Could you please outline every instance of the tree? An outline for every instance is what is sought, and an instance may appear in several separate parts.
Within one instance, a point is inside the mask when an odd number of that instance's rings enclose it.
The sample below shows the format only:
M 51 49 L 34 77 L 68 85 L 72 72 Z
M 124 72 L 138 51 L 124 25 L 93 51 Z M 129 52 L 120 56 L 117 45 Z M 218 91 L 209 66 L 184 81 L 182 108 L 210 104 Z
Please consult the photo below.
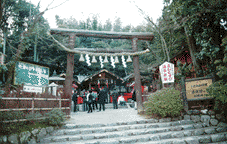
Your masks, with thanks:
M 201 0 L 196 2 L 190 1 L 186 1 L 178 0 L 171 3 L 167 1 L 168 7 L 169 12 L 172 14 L 172 18 L 175 23 L 178 27 L 183 27 L 185 33 L 187 37 L 188 44 L 193 62 L 195 68 L 198 76 L 203 76 L 206 72 L 206 74 L 217 73 L 217 65 L 213 63 L 217 60 L 224 58 L 224 50 L 225 48 L 221 45 L 224 39 L 227 35 L 226 24 L 227 19 L 226 6 L 227 2 L 223 0 L 219 0 L 203 1 Z M 206 65 L 209 71 L 202 68 L 202 65 Z M 220 79 L 216 75 L 216 80 Z M 190 7 L 186 7 L 186 5 L 190 5 Z M 223 61 L 220 65 L 224 65 Z M 218 55 L 218 57 L 215 56 Z
M 106 22 L 104 26 L 104 31 L 111 31 L 112 29 L 112 23 L 109 18 L 107 21 L 106 19 Z
M 120 17 L 116 18 L 113 26 L 113 31 L 117 32 L 121 32 L 122 30 L 122 23 L 120 18 L 118 18 Z
M 93 30 L 97 30 L 98 28 L 98 20 L 97 15 L 93 15 L 92 26 L 92 27 Z
M 42 16 L 46 11 L 51 9 L 53 8 L 46 8 L 43 12 L 39 12 L 38 7 L 34 7 L 34 5 L 32 5 L 24 0 L 16 1 L 17 0 L 12 0 L 10 1 L 4 1 L 5 3 L 4 11 L 3 15 L 4 19 L 2 24 L 4 26 L 0 28 L 9 28 L 11 35 L 7 34 L 9 41 L 8 39 L 7 43 L 10 47 L 12 51 L 12 56 L 10 60 L 9 60 L 7 64 L 9 68 L 8 69 L 8 78 L 6 83 L 6 87 L 8 87 L 11 82 L 15 65 L 16 62 L 21 59 L 24 53 L 29 47 L 30 35 L 31 37 L 37 24 L 44 21 L 44 19 Z M 7 21 L 10 16 L 13 20 L 13 21 L 10 26 L 8 25 Z M 32 10 L 32 13 L 30 13 L 30 10 Z

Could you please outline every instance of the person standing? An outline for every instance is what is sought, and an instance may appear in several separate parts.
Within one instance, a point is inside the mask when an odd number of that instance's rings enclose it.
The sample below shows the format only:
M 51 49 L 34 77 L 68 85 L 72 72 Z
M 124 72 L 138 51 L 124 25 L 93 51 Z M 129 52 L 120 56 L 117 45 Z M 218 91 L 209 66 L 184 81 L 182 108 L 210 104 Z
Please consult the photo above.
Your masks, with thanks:
M 103 111 L 105 111 L 105 102 L 107 98 L 107 93 L 105 89 L 102 89 L 99 93 L 98 97 L 100 108 L 99 106 L 99 111 L 101 111 L 101 107 L 103 107 Z
M 72 101 L 74 102 L 74 112 L 78 111 L 77 110 L 77 92 L 78 91 L 74 90 L 74 93 L 72 97 Z
M 91 107 L 93 99 L 92 90 L 90 90 L 87 96 L 88 108 L 88 113 L 92 112 L 92 107 Z
M 136 91 L 135 89 L 132 95 L 132 99 L 134 102 L 134 106 L 135 110 L 137 110 L 137 106 L 136 97 Z
M 97 100 L 97 95 L 93 93 L 93 100 L 92 102 L 93 110 L 95 110 L 95 106 L 97 110 L 98 109 L 97 105 L 97 101 L 96 98 Z
M 114 88 L 114 91 L 112 95 L 113 101 L 113 109 L 118 109 L 118 107 L 117 100 L 119 95 L 116 88 Z

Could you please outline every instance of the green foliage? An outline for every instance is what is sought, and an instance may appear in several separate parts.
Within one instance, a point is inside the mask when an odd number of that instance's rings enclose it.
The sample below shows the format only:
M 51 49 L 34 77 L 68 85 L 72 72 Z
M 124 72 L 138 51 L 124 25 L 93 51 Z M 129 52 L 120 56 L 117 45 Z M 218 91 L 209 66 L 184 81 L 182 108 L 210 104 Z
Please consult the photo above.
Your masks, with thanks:
M 33 113 L 32 112 L 28 113 L 25 117 L 26 119 L 34 121 L 35 119 L 36 121 L 38 117 L 39 118 L 43 117 L 41 113 L 37 112 Z
M 148 101 L 144 103 L 145 107 L 147 116 L 148 115 L 157 115 L 163 117 L 170 116 L 172 117 L 179 116 L 183 108 L 182 102 L 180 96 L 180 91 L 177 90 L 171 87 L 172 88 L 164 88 L 150 95 Z
M 207 88 L 207 92 L 208 92 L 210 96 L 214 97 L 215 99 L 220 101 L 224 104 L 227 103 L 227 85 L 225 81 L 223 80 L 219 80 L 221 81 L 218 81 L 214 83 Z
M 19 128 L 25 124 L 25 122 L 18 122 L 20 121 L 16 122 L 8 123 L 2 122 L 4 121 L 15 120 L 24 119 L 24 115 L 23 112 L 19 111 L 9 111 L 5 112 L 0 112 L 0 133 L 3 134 L 8 134 L 20 132 Z
M 46 123 L 53 126 L 61 126 L 65 120 L 65 114 L 59 109 L 54 109 L 49 112 L 44 115 L 48 118 L 45 119 L 45 123 Z
M 187 77 L 190 73 L 191 68 L 192 70 L 192 64 L 187 65 L 187 63 L 183 64 L 179 61 L 177 63 L 178 70 L 177 75 L 179 75 L 181 78 L 182 76 Z
M 221 80 L 219 81 L 218 81 L 212 84 L 207 88 L 207 92 L 208 92 L 210 96 L 214 97 L 215 101 L 215 105 L 214 108 L 216 112 L 217 113 L 221 114 L 224 118 L 227 114 L 227 110 L 226 112 L 227 106 L 227 85 L 225 80 Z

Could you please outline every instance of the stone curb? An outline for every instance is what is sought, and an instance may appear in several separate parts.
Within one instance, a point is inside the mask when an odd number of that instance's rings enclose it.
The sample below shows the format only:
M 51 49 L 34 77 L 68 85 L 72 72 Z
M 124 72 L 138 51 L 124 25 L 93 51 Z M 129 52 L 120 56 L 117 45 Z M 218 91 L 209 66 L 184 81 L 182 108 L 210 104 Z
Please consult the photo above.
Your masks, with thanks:
M 51 127 L 48 127 L 40 129 L 34 129 L 32 132 L 32 134 L 28 131 L 21 132 L 19 135 L 20 139 L 21 144 L 22 143 L 26 142 L 33 144 L 33 143 L 36 144 L 36 138 L 39 141 L 46 136 L 52 134 L 50 133 L 54 132 L 54 128 L 50 126 Z M 8 139 L 11 143 L 15 144 L 19 143 L 17 139 L 18 135 L 19 134 L 11 134 Z M 6 142 L 7 140 L 6 136 L 0 136 L 0 143 Z

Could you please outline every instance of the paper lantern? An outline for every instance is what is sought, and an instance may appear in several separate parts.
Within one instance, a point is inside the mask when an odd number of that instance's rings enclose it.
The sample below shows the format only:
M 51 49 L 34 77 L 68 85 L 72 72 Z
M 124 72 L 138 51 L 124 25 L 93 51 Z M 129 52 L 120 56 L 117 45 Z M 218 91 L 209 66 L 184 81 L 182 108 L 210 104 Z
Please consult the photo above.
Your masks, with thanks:
M 85 61 L 84 56 L 83 58 L 83 54 L 81 54 L 79 61 Z

